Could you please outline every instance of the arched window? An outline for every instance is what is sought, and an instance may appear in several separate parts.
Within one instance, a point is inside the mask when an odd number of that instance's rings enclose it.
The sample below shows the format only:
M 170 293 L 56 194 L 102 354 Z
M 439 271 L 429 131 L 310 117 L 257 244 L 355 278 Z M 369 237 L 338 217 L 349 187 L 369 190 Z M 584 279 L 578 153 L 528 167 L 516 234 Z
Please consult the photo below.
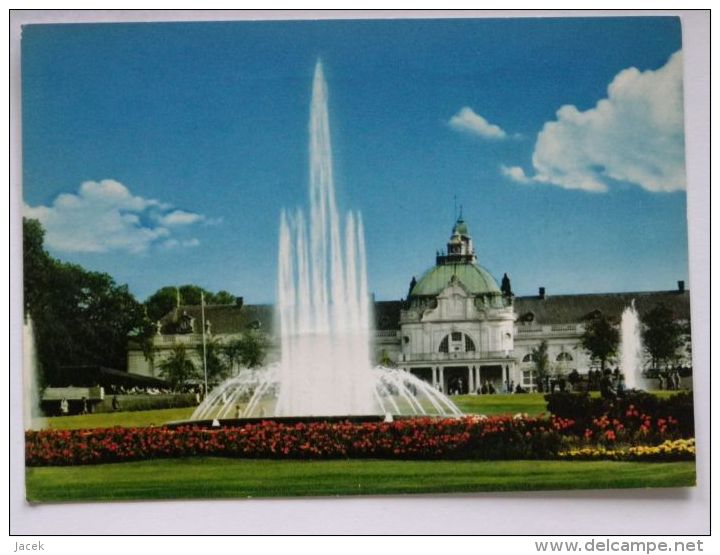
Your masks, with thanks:
M 574 359 L 573 358 L 570 353 L 566 352 L 560 352 L 556 358 L 556 361 L 571 361 Z
M 438 352 L 444 353 L 455 352 L 472 352 L 476 351 L 475 342 L 467 335 L 460 332 L 452 332 L 452 333 L 444 337 L 440 343 L 438 350 Z
M 473 352 L 477 349 L 475 349 L 475 345 L 472 339 L 467 335 L 465 335 L 465 351 L 468 352 Z
M 446 336 L 441 342 L 439 348 L 439 352 L 446 353 L 450 352 L 449 351 L 449 336 Z
M 536 362 L 536 358 L 534 354 L 530 353 L 528 353 L 523 357 L 522 362 Z

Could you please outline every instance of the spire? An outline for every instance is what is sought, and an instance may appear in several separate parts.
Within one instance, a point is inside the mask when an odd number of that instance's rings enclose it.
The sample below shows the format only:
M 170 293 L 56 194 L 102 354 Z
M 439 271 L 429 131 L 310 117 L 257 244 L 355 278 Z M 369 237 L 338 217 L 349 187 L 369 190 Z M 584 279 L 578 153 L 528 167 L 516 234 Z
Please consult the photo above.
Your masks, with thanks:
M 436 256 L 437 264 L 474 263 L 476 259 L 471 237 L 470 238 L 468 227 L 462 217 L 462 209 L 452 229 L 450 240 L 447 244 L 447 255 Z
M 504 296 L 509 297 L 513 296 L 510 279 L 507 274 L 508 273 L 504 273 L 501 284 L 501 290 Z

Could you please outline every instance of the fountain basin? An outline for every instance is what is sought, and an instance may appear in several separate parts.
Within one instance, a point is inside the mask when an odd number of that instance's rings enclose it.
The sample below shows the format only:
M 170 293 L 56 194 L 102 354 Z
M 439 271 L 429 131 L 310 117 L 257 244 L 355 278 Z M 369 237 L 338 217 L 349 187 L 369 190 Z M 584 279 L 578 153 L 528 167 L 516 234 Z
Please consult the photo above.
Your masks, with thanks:
M 195 427 L 211 429 L 224 428 L 234 428 L 260 424 L 268 422 L 291 426 L 296 424 L 331 423 L 342 423 L 346 422 L 355 424 L 368 423 L 378 423 L 387 421 L 387 415 L 367 414 L 369 415 L 299 416 L 281 416 L 234 418 L 196 420 L 191 419 L 187 420 L 174 421 L 163 424 L 164 427 L 173 429 L 183 427 Z M 403 421 L 432 418 L 440 420 L 450 418 L 462 418 L 462 416 L 422 416 L 392 415 L 393 421 Z

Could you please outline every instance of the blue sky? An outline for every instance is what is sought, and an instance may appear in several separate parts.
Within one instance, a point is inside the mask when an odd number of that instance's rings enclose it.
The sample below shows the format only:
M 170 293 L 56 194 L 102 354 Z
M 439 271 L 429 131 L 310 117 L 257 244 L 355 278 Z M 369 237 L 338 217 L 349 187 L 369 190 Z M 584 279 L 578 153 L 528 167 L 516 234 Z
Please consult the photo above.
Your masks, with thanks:
M 307 205 L 307 129 L 313 65 L 321 57 L 328 82 L 337 192 L 341 208 L 361 210 L 367 232 L 369 286 L 379 300 L 404 297 L 410 279 L 432 266 L 436 249 L 444 247 L 454 220 L 456 197 L 475 241 L 479 262 L 498 279 L 507 271 L 517 294 L 534 294 L 542 284 L 550 294 L 671 289 L 679 279 L 687 280 L 687 234 L 682 123 L 680 23 L 676 18 L 548 19 L 267 22 L 24 26 L 22 42 L 24 213 L 42 220 L 48 230 L 46 242 L 51 255 L 112 275 L 142 300 L 161 286 L 193 282 L 211 290 L 227 289 L 253 303 L 274 301 L 278 228 L 280 209 Z

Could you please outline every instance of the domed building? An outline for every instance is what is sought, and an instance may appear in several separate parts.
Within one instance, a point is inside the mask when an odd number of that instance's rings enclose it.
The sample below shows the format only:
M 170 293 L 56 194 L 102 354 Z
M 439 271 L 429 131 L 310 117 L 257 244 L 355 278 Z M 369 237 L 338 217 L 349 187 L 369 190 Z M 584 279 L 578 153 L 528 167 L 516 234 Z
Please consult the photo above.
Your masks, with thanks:
M 437 253 L 435 265 L 424 273 L 419 280 L 412 279 L 407 298 L 402 301 L 378 301 L 374 303 L 376 319 L 375 349 L 377 361 L 382 364 L 398 366 L 450 394 L 510 391 L 519 387 L 526 392 L 538 389 L 534 351 L 544 341 L 547 345 L 549 371 L 552 376 L 567 376 L 574 371 L 583 376 L 599 368 L 582 345 L 585 322 L 593 315 L 601 314 L 618 323 L 623 311 L 633 303 L 641 316 L 661 304 L 671 309 L 677 321 L 689 329 L 689 294 L 683 281 L 679 281 L 675 290 L 638 292 L 549 295 L 544 287 L 538 287 L 538 295 L 514 296 L 507 273 L 499 284 L 488 270 L 479 265 L 467 224 L 461 216 L 453 226 L 446 253 Z M 686 347 L 680 350 L 678 361 L 682 366 L 692 366 L 688 335 L 685 339 Z M 690 387 L 689 378 L 683 386 Z
M 490 273 L 478 264 L 468 227 L 461 216 L 453 226 L 446 253 L 437 253 L 435 266 L 431 268 L 417 281 L 413 280 L 405 306 L 400 315 L 400 348 L 396 365 L 431 383 L 437 388 L 450 393 L 465 393 L 477 391 L 484 385 L 499 391 L 515 372 L 515 361 L 512 357 L 513 346 L 513 327 L 515 319 L 509 281 L 504 281 L 502 289 Z
M 547 345 L 549 372 L 554 376 L 585 375 L 599 368 L 582 345 L 585 322 L 593 315 L 601 314 L 618 323 L 623 311 L 633 303 L 641 317 L 660 304 L 670 309 L 676 321 L 689 331 L 678 354 L 678 364 L 691 368 L 689 294 L 683 281 L 678 282 L 677 289 L 663 291 L 550 295 L 540 286 L 537 295 L 514 296 L 507 274 L 498 282 L 487 269 L 479 265 L 467 223 L 460 217 L 453 226 L 446 252 L 436 253 L 435 265 L 426 271 L 419 280 L 412 279 L 407 297 L 403 300 L 373 301 L 375 362 L 387 366 L 396 366 L 410 372 L 448 394 L 456 394 L 516 390 L 533 391 L 539 388 L 533 351 L 544 341 Z M 147 357 L 142 347 L 131 342 L 128 352 L 128 372 L 159 379 L 163 360 L 178 343 L 186 344 L 197 365 L 201 363 L 202 328 L 200 306 L 178 306 L 159 322 L 158 335 L 153 339 L 154 357 Z M 274 307 L 267 305 L 205 306 L 207 335 L 220 343 L 234 339 L 253 329 L 264 330 L 272 347 L 267 357 L 271 360 L 278 358 L 279 338 L 272 334 Z M 687 378 L 683 387 L 691 387 L 691 378 Z

